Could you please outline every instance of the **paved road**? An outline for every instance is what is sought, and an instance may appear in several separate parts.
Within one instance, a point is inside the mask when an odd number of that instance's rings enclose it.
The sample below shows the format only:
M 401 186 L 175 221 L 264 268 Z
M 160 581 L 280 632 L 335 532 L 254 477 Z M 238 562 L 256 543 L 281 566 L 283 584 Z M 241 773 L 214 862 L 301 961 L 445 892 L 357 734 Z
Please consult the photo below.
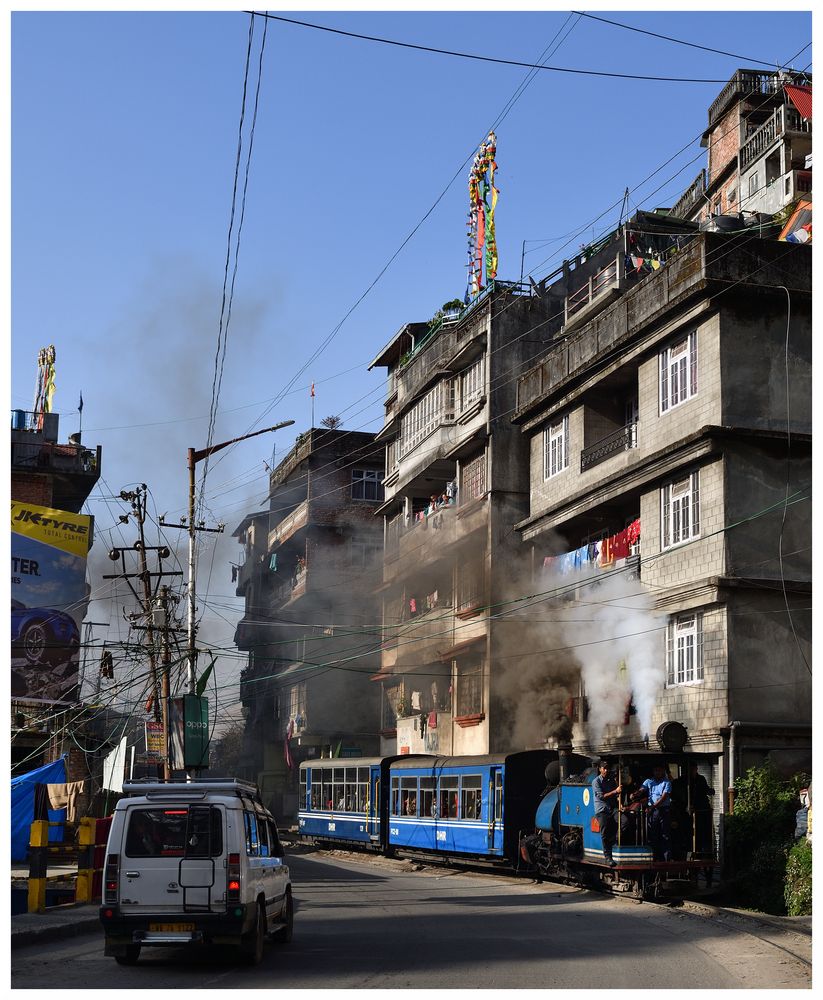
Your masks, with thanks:
M 513 880 L 495 874 L 464 874 L 419 867 L 408 862 L 317 853 L 290 857 L 296 900 L 295 940 L 289 945 L 269 945 L 262 965 L 244 969 L 219 950 L 145 949 L 137 967 L 124 969 L 102 955 L 102 936 L 92 933 L 44 947 L 15 950 L 12 954 L 12 988 L 225 988 L 341 989 L 346 988 L 683 988 L 810 988 L 810 970 L 781 949 L 752 936 L 676 910 L 603 897 L 575 889 Z

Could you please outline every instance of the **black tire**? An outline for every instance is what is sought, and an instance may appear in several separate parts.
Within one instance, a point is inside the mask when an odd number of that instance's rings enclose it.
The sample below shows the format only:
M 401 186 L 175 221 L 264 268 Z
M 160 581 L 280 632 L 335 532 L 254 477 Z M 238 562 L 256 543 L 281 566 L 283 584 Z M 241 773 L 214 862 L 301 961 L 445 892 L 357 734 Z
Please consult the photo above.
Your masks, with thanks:
M 31 665 L 39 665 L 48 659 L 48 646 L 50 634 L 45 625 L 40 622 L 35 622 L 27 627 L 22 637 L 22 648 L 26 661 Z
M 141 949 L 141 944 L 133 944 L 127 946 L 124 954 L 115 956 L 115 960 L 119 965 L 126 966 L 133 966 L 137 964 Z
M 284 926 L 280 928 L 272 934 L 272 939 L 277 942 L 282 943 L 289 943 L 293 938 L 293 932 L 294 910 L 292 893 L 287 890 L 285 907 L 286 913 Z
M 247 940 L 241 944 L 241 952 L 245 963 L 252 966 L 260 964 L 263 958 L 266 932 L 266 924 L 265 911 L 262 903 L 258 903 L 255 924 Z

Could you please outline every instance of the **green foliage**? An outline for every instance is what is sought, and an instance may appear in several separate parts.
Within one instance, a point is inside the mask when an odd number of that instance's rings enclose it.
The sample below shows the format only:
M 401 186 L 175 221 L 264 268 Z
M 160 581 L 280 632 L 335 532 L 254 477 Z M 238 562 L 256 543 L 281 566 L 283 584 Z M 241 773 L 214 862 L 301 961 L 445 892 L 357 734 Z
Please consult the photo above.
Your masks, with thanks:
M 784 897 L 787 911 L 790 916 L 804 916 L 812 914 L 812 845 L 804 839 L 794 845 L 789 852 L 786 867 L 786 879 Z
M 735 813 L 725 817 L 725 853 L 730 888 L 736 904 L 771 913 L 785 913 L 785 885 L 787 861 L 792 842 L 799 791 L 805 776 L 796 775 L 788 781 L 783 781 L 770 762 L 750 769 L 735 781 Z

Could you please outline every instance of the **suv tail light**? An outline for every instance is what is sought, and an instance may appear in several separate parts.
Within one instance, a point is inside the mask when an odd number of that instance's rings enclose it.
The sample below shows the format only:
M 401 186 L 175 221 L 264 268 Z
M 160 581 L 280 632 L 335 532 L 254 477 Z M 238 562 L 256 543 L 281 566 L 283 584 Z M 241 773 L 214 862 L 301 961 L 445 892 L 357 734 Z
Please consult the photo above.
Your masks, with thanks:
M 227 887 L 226 896 L 227 904 L 239 902 L 241 898 L 241 879 L 240 854 L 228 854 L 227 867 Z
M 105 903 L 116 903 L 118 899 L 119 854 L 109 854 L 106 860 L 104 875 L 104 894 L 103 898 Z

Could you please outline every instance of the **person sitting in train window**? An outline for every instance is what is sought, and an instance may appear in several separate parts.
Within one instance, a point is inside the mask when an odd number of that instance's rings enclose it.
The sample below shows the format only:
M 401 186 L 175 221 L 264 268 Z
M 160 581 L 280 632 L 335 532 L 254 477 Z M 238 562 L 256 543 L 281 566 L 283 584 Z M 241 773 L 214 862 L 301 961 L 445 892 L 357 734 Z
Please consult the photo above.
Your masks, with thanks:
M 642 786 L 648 790 L 648 810 L 647 817 L 649 840 L 652 845 L 655 860 L 671 861 L 670 830 L 670 814 L 672 783 L 662 765 L 656 765 L 653 771 L 653 777 L 645 780 Z
M 481 797 L 478 792 L 476 799 L 475 808 L 475 818 L 480 819 L 481 817 L 482 806 Z
M 345 801 L 343 796 L 341 796 L 338 802 L 337 810 L 340 811 L 345 811 Z

